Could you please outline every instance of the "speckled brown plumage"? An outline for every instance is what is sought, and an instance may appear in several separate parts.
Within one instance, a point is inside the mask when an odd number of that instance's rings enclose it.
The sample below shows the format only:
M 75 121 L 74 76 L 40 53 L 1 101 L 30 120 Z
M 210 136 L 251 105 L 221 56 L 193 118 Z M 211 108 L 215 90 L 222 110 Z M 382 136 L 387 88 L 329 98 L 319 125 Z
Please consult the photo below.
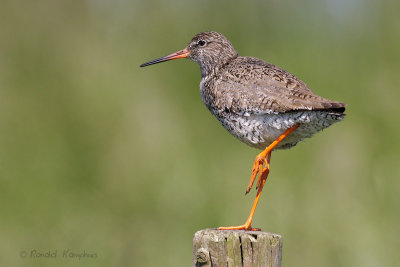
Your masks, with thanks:
M 315 94 L 299 79 L 285 70 L 256 58 L 239 56 L 229 41 L 221 34 L 214 32 L 199 33 L 192 39 L 187 48 L 190 52 L 188 57 L 199 64 L 202 72 L 202 79 L 200 85 L 200 90 L 203 101 L 208 108 L 228 131 L 240 140 L 251 146 L 263 149 L 274 141 L 282 131 L 299 122 L 300 127 L 276 147 L 279 148 L 288 148 L 293 146 L 303 139 L 308 137 L 342 119 L 346 104 L 323 98 Z M 200 50 L 198 42 L 204 40 L 207 44 Z

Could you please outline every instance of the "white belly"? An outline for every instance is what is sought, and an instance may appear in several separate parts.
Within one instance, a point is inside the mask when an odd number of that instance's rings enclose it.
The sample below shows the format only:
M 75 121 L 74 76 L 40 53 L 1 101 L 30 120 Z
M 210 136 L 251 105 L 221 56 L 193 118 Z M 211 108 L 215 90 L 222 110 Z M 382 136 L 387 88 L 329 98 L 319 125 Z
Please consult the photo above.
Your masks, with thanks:
M 331 113 L 323 111 L 300 111 L 298 112 L 271 114 L 265 114 L 236 116 L 231 114 L 227 114 L 223 116 L 219 116 L 214 114 L 225 128 L 233 135 L 245 143 L 253 147 L 264 149 L 274 141 L 287 129 L 298 123 L 299 127 L 282 141 L 276 148 L 289 148 L 295 145 L 303 139 L 311 136 L 325 128 L 342 119 L 344 115 Z

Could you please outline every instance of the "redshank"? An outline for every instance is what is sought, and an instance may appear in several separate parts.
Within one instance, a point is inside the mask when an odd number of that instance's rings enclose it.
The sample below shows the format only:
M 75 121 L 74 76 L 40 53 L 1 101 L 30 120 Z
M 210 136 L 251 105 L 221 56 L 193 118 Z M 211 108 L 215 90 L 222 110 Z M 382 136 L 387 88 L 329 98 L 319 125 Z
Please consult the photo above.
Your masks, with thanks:
M 262 190 L 269 173 L 271 153 L 273 149 L 286 149 L 295 146 L 299 141 L 312 136 L 316 133 L 343 119 L 346 103 L 328 100 L 313 93 L 304 82 L 281 68 L 253 57 L 241 57 L 227 38 L 216 32 L 203 32 L 196 35 L 184 49 L 141 65 L 143 67 L 170 60 L 182 58 L 187 58 L 199 64 L 201 72 L 200 92 L 202 100 L 210 111 L 231 134 L 247 145 L 264 150 L 256 156 L 246 194 L 250 191 L 257 176 L 256 188 L 258 189 L 250 214 L 245 224 L 239 226 L 219 227 L 220 230 L 260 230 L 251 226 L 254 213 Z

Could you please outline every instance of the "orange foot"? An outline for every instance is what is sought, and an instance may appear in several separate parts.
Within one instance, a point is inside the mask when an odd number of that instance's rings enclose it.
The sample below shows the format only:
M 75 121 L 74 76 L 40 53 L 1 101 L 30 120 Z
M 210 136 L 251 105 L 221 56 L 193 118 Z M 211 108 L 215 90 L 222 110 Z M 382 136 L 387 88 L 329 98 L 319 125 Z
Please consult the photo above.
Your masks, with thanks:
M 245 225 L 236 226 L 224 227 L 220 227 L 216 229 L 221 230 L 239 230 L 256 231 L 261 231 L 261 229 L 259 228 L 252 228 L 251 225 L 243 224 Z
M 271 151 L 265 150 L 264 151 L 257 155 L 254 163 L 252 169 L 250 181 L 246 191 L 246 195 L 250 192 L 258 173 L 258 179 L 256 187 L 257 190 L 260 187 L 261 181 L 267 178 L 269 173 L 270 168 L 269 164 L 271 155 Z M 265 164 L 265 168 L 263 168 L 264 162 Z

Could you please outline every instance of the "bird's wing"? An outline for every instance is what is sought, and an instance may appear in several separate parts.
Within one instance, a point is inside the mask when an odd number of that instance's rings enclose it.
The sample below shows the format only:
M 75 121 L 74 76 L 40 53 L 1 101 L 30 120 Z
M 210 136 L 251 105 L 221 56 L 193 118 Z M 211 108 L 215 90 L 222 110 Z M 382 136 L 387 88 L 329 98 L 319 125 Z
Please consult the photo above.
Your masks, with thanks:
M 282 113 L 299 110 L 332 110 L 340 113 L 344 111 L 346 104 L 326 99 L 315 94 L 308 88 L 306 84 L 290 73 L 276 66 L 267 63 L 259 59 L 246 57 L 239 57 L 236 62 L 226 69 L 219 80 L 214 86 L 216 91 L 225 94 L 228 104 L 232 110 L 245 111 L 252 113 L 267 113 L 278 112 Z

